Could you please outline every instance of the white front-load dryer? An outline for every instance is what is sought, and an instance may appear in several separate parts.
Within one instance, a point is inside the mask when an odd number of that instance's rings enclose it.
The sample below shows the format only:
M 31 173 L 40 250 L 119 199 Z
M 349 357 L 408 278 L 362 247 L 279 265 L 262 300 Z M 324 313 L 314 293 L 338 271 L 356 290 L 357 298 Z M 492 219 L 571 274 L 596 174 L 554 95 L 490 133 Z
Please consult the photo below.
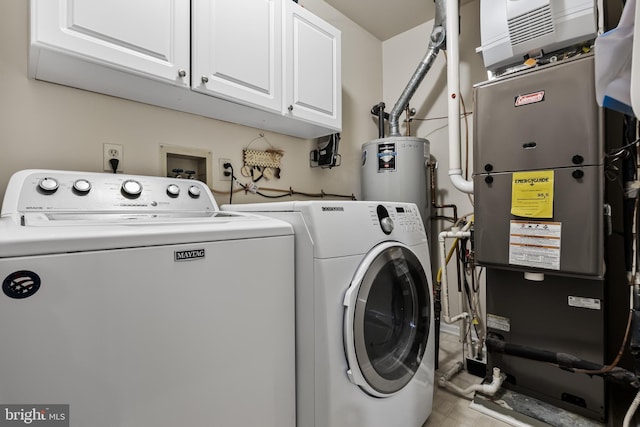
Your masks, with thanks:
M 431 413 L 434 382 L 434 330 L 431 273 L 428 242 L 416 204 L 404 203 L 344 201 L 304 201 L 292 202 L 223 206 L 223 210 L 251 211 L 284 220 L 293 225 L 295 237 L 296 317 L 296 407 L 298 427 L 421 427 Z

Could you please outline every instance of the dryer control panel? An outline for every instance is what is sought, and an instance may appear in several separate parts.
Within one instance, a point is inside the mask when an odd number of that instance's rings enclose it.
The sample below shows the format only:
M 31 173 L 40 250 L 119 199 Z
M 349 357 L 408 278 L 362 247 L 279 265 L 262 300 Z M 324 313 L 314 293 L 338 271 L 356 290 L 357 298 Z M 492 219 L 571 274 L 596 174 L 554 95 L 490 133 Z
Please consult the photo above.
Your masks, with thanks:
M 374 207 L 370 207 L 373 216 L 377 218 L 377 223 L 385 234 L 389 235 L 395 230 L 405 232 L 423 232 L 424 229 L 421 217 L 416 206 L 412 204 L 405 204 L 393 203 L 391 204 L 380 204 Z
M 170 216 L 174 218 L 181 217 L 198 217 L 209 216 L 218 211 L 217 205 L 208 187 L 202 182 L 195 180 L 132 175 L 66 171 L 40 170 L 26 170 L 14 174 L 10 180 L 2 207 L 2 216 L 15 216 L 24 221 L 26 217 L 45 219 L 49 221 L 62 220 L 87 221 L 116 219 L 118 215 L 126 215 L 137 214 L 146 217 Z

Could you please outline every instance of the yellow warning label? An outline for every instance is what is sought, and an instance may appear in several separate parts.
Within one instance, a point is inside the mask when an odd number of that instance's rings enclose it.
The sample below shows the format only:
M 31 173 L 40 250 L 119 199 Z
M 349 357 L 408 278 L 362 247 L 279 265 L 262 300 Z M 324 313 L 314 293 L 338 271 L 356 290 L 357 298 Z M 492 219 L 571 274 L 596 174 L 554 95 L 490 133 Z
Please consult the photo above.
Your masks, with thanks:
M 530 218 L 553 218 L 554 184 L 554 170 L 541 170 L 543 171 L 521 172 L 517 172 L 513 173 L 512 184 L 512 191 L 511 214 L 516 216 Z

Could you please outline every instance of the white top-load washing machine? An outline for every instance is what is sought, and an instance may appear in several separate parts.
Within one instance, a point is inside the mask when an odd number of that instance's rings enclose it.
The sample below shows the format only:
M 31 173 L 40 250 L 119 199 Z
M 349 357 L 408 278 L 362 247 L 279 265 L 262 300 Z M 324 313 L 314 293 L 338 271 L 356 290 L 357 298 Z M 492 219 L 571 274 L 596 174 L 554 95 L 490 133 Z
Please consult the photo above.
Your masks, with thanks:
M 8 184 L 0 220 L 0 398 L 0 420 L 67 420 L 63 425 L 101 427 L 251 426 L 290 427 L 295 426 L 293 229 L 289 224 L 271 218 L 220 211 L 207 186 L 195 180 L 63 171 L 25 170 L 14 175 Z
M 294 226 L 296 247 L 296 337 L 297 427 L 421 427 L 431 413 L 434 382 L 434 330 L 429 247 L 420 214 L 415 204 L 386 202 L 334 201 L 302 201 L 293 202 L 222 206 L 222 209 L 256 212 L 287 221 Z

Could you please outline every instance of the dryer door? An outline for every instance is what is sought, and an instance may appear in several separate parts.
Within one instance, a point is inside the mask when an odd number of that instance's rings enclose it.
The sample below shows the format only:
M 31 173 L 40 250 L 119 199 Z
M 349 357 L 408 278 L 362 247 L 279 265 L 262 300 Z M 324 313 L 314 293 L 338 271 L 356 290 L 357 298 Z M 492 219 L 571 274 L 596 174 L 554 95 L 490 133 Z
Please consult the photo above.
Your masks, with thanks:
M 349 364 L 348 377 L 372 396 L 385 397 L 396 393 L 409 383 L 419 367 L 426 349 L 431 317 L 431 298 L 425 268 L 410 248 L 397 242 L 387 242 L 377 246 L 366 256 L 356 272 L 344 299 L 345 311 L 344 331 L 345 351 Z

